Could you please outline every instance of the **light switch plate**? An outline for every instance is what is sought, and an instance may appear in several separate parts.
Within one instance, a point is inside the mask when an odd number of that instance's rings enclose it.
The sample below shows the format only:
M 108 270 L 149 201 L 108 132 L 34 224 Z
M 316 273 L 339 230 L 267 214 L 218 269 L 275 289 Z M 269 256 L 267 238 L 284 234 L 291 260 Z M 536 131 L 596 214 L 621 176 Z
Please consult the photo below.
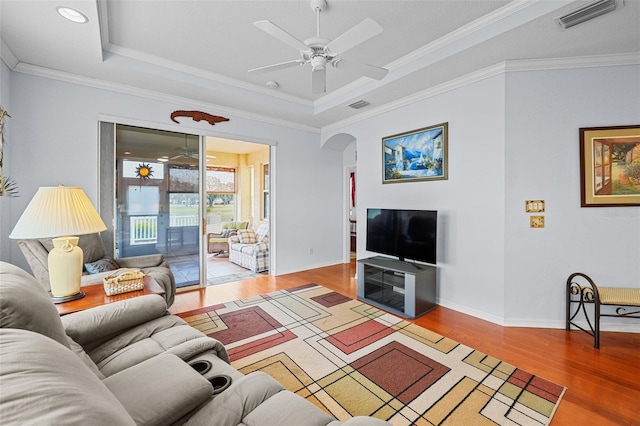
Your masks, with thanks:
M 545 212 L 545 201 L 543 200 L 526 200 L 525 203 L 525 211 L 528 212 L 534 212 L 536 213 Z
M 533 228 L 544 228 L 545 224 L 544 216 L 530 216 L 530 227 Z

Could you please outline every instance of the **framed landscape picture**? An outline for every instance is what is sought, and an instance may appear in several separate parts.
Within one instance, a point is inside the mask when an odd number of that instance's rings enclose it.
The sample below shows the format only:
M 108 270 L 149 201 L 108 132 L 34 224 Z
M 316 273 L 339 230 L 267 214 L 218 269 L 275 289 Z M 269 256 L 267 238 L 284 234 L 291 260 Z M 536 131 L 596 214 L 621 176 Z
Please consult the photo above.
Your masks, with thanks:
M 581 207 L 640 206 L 640 125 L 628 126 L 602 127 L 580 128 L 580 160 L 581 182 Z
M 382 139 L 383 183 L 391 183 L 413 181 L 438 180 L 446 180 L 448 176 L 448 123 L 442 123 L 436 125 L 386 137 Z

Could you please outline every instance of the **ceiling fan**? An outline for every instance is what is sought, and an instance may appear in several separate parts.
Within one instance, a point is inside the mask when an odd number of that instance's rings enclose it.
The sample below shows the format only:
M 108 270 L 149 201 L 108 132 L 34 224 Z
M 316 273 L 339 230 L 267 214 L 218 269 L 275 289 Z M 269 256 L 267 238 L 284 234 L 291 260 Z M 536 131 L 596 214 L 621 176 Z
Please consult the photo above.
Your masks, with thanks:
M 181 151 L 179 152 L 181 153 L 169 159 L 172 160 L 179 158 L 193 158 L 198 159 L 199 157 L 197 151 L 191 150 L 188 147 L 188 140 L 186 134 L 185 136 L 185 144 L 184 148 L 182 147 L 176 147 L 173 149 Z
M 327 8 L 326 0 L 311 0 L 311 7 L 316 13 L 317 27 L 316 36 L 302 42 L 278 26 L 267 20 L 255 21 L 254 25 L 268 34 L 293 47 L 299 51 L 302 58 L 248 70 L 255 73 L 267 72 L 310 63 L 312 68 L 312 93 L 317 94 L 326 92 L 326 68 L 328 64 L 338 68 L 338 62 L 341 68 L 350 68 L 358 70 L 362 75 L 379 80 L 385 77 L 388 72 L 387 69 L 371 65 L 346 60 L 339 55 L 369 39 L 383 31 L 382 27 L 370 18 L 364 20 L 344 33 L 334 40 L 320 38 L 320 13 Z

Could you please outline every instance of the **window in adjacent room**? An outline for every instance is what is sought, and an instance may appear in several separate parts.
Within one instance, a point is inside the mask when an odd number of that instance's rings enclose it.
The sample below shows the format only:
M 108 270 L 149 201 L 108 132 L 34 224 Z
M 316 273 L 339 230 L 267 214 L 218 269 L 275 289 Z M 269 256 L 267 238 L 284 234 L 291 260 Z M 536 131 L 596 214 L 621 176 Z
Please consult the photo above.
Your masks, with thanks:
M 233 221 L 235 216 L 236 180 L 236 169 L 229 167 L 207 167 L 206 174 L 206 188 L 207 216 L 214 216 L 219 215 L 222 222 Z

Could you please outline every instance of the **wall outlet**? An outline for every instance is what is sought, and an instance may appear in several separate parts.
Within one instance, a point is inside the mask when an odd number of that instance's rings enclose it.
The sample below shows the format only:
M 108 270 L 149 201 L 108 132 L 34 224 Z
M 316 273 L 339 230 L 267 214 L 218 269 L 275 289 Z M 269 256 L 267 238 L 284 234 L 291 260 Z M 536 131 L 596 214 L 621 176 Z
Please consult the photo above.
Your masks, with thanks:
M 309 249 L 309 255 L 313 255 L 313 249 L 311 246 Z
M 533 228 L 544 228 L 545 224 L 544 216 L 530 216 L 530 227 Z

